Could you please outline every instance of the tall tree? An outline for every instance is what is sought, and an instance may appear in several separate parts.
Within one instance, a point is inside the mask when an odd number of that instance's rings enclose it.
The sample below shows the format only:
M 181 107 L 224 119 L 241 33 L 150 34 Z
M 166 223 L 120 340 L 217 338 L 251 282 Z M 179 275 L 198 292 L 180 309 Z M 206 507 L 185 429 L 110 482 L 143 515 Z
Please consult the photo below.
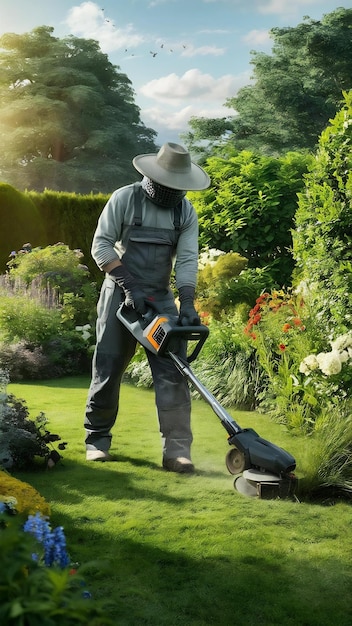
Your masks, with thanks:
M 239 150 L 245 149 L 256 150 L 269 154 L 278 154 L 289 150 L 314 149 L 318 142 L 319 135 L 339 109 L 343 99 L 342 92 L 352 88 L 352 9 L 338 8 L 318 21 L 305 17 L 303 22 L 294 27 L 271 28 L 270 35 L 274 42 L 271 55 L 252 51 L 253 83 L 239 90 L 238 95 L 227 100 L 226 104 L 235 114 L 218 126 L 224 132 L 220 144 L 229 143 Z M 207 135 L 208 130 L 217 127 L 195 117 L 191 122 L 192 131 L 185 142 L 193 144 L 195 140 L 214 139 L 212 135 Z
M 100 50 L 98 42 L 71 36 L 61 39 L 54 37 L 52 27 L 42 26 L 22 35 L 7 33 L 0 38 L 0 136 L 1 143 L 0 164 L 0 179 L 20 189 L 30 189 L 41 191 L 45 188 L 83 193 L 96 192 L 110 192 L 117 186 L 136 180 L 136 173 L 130 161 L 136 153 L 155 151 L 155 131 L 144 126 L 140 118 L 140 111 L 134 102 L 134 92 L 127 76 L 119 71 Z

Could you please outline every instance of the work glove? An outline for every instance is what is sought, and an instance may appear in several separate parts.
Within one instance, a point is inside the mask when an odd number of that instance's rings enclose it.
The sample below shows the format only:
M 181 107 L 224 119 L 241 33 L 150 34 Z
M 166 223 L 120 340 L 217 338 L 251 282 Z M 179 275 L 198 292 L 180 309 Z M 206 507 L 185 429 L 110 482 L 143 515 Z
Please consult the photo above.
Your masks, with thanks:
M 194 307 L 195 287 L 186 285 L 179 288 L 179 292 L 180 308 L 178 324 L 182 326 L 196 326 L 200 325 L 200 319 Z
M 147 311 L 147 306 L 145 300 L 145 294 L 128 271 L 122 264 L 112 269 L 109 274 L 117 284 L 123 290 L 125 297 L 125 305 L 132 308 L 141 315 L 144 315 Z

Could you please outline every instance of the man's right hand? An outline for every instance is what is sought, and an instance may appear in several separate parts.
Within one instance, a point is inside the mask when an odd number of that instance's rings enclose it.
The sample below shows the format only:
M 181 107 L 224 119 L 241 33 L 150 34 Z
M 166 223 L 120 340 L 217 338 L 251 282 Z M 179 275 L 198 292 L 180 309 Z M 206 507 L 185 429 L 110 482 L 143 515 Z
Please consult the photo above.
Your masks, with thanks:
M 110 270 L 109 274 L 118 285 L 123 289 L 125 297 L 125 305 L 131 307 L 138 313 L 141 315 L 145 314 L 147 310 L 147 306 L 145 300 L 145 294 L 125 267 L 122 264 Z

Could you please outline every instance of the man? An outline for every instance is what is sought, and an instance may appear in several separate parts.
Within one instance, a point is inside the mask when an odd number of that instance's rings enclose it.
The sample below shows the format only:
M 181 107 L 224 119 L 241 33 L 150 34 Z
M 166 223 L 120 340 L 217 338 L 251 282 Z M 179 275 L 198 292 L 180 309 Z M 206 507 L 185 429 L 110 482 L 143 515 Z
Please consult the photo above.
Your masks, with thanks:
M 122 187 L 114 192 L 102 211 L 92 243 L 92 255 L 100 269 L 106 273 L 97 308 L 96 345 L 92 366 L 92 379 L 88 395 L 85 420 L 86 438 L 86 459 L 90 461 L 105 461 L 110 460 L 111 430 L 116 421 L 119 405 L 119 393 L 122 376 L 136 349 L 136 341 L 132 335 L 116 317 L 116 311 L 122 301 L 142 315 L 146 313 L 149 301 L 159 312 L 178 316 L 180 325 L 199 325 L 199 318 L 194 306 L 194 300 L 198 262 L 198 220 L 193 206 L 185 197 L 188 190 L 201 190 L 209 187 L 210 179 L 201 167 L 193 163 L 187 150 L 178 144 L 165 143 L 157 154 L 143 154 L 133 158 L 133 166 L 144 176 L 141 182 Z M 181 473 L 194 471 L 191 455 L 192 434 L 190 421 L 191 407 L 190 395 L 187 382 L 170 359 L 152 354 L 146 351 L 153 378 L 157 410 L 163 447 L 162 464 L 165 469 Z M 180 304 L 178 312 L 170 286 L 170 278 L 173 267 Z

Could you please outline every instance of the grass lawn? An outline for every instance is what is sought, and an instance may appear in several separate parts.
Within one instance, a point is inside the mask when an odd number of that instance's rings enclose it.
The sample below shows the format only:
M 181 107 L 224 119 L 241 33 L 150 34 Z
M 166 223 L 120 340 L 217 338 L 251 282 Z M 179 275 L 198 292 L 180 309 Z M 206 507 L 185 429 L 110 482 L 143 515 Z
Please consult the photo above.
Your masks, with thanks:
M 351 504 L 339 501 L 332 506 L 288 500 L 260 500 L 243 496 L 233 489 L 233 478 L 225 468 L 225 456 L 228 450 L 226 432 L 213 412 L 202 400 L 193 402 L 193 460 L 196 466 L 196 475 L 178 475 L 161 470 L 161 449 L 152 391 L 123 385 L 119 419 L 113 433 L 113 462 L 102 464 L 86 463 L 84 452 L 83 412 L 89 381 L 85 376 L 51 381 L 9 385 L 9 392 L 25 400 L 33 417 L 42 410 L 49 419 L 50 432 L 59 433 L 68 444 L 63 460 L 53 470 L 16 473 L 17 477 L 30 483 L 52 504 L 51 526 L 63 525 L 72 560 L 81 563 L 100 560 L 100 565 L 92 565 L 87 585 L 93 596 L 107 601 L 109 612 L 117 626 L 151 625 L 158 626 L 231 626 L 235 624 L 250 626 L 350 626 L 352 622 L 352 562 L 351 553 L 352 525 Z M 231 412 L 240 425 L 253 427 L 263 437 L 285 448 L 296 457 L 298 478 L 309 452 L 309 440 L 290 437 L 281 427 L 262 415 L 248 412 Z

